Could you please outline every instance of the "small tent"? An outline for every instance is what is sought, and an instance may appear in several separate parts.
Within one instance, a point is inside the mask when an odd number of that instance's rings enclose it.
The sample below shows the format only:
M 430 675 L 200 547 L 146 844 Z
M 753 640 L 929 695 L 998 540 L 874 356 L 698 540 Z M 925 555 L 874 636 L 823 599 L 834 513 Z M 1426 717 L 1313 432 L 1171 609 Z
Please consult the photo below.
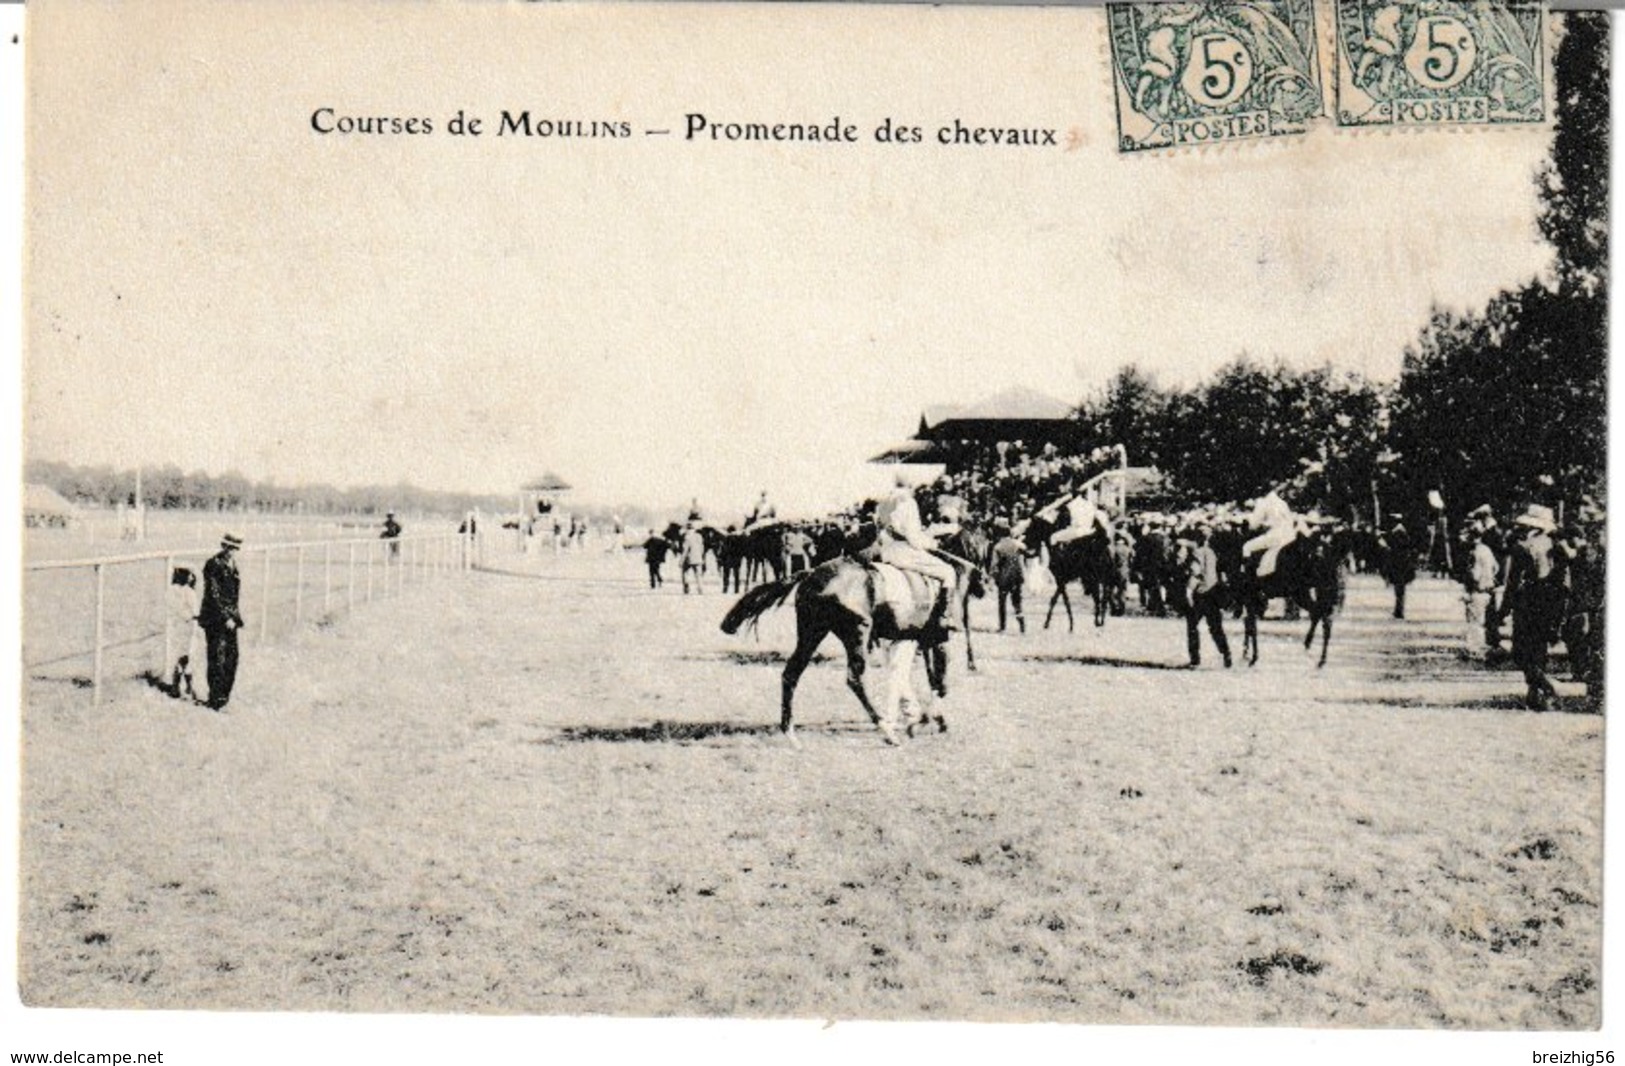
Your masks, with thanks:
M 24 524 L 31 527 L 65 527 L 77 521 L 79 517 L 78 509 L 55 490 L 43 484 L 29 483 L 24 486 L 23 501 Z

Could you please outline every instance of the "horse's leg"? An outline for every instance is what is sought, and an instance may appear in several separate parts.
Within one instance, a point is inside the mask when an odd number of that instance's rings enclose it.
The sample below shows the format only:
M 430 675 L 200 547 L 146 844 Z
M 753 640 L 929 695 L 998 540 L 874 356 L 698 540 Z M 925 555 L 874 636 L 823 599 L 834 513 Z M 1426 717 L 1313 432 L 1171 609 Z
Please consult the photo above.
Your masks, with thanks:
M 829 627 L 813 617 L 810 612 L 805 613 L 798 611 L 797 644 L 784 669 L 781 682 L 782 694 L 781 732 L 794 743 L 795 739 L 792 715 L 793 696 L 801 675 L 809 664 L 817 647 L 829 631 Z
M 942 644 L 921 646 L 920 653 L 928 688 L 926 693 L 918 700 L 919 714 L 907 727 L 908 736 L 912 737 L 917 727 L 928 725 L 934 721 L 940 732 L 947 732 L 946 721 L 940 713 L 933 713 L 935 702 L 945 695 L 945 680 L 948 663 L 948 652 Z M 920 696 L 918 687 L 911 683 L 910 692 Z
M 1244 606 L 1243 612 L 1244 634 L 1244 656 L 1249 666 L 1256 665 L 1258 657 L 1258 629 L 1257 624 L 1259 616 L 1262 612 L 1257 609 L 1255 602 L 1249 601 Z
M 1055 606 L 1058 600 L 1065 608 L 1068 621 L 1068 629 L 1069 633 L 1075 632 L 1075 620 L 1065 585 L 1058 583 L 1056 591 L 1051 599 L 1044 626 L 1047 630 Z
M 866 621 L 842 627 L 836 632 L 846 651 L 848 667 L 847 684 L 871 720 L 886 735 L 889 742 L 895 743 L 895 737 L 891 732 L 889 723 L 883 720 L 870 699 L 864 683 L 864 675 L 867 668 L 867 652 L 871 644 L 872 624 Z
M 948 643 L 942 642 L 922 648 L 927 664 L 927 675 L 931 690 L 939 697 L 947 697 L 947 676 L 949 661 Z
M 929 689 L 938 699 L 947 697 L 948 650 L 945 645 L 937 645 L 925 649 L 924 659 Z
M 1332 613 L 1331 606 L 1327 604 L 1321 617 L 1322 635 L 1321 653 L 1316 668 L 1322 668 L 1326 665 L 1329 648 L 1329 643 L 1332 626 Z
M 965 642 L 967 663 L 967 670 L 974 673 L 977 669 L 975 661 L 971 633 L 969 610 L 970 597 L 967 593 L 961 601 L 962 617 L 962 630 Z
M 899 640 L 892 643 L 886 668 L 887 675 L 886 694 L 880 727 L 888 742 L 895 742 L 895 727 L 900 724 L 909 730 L 912 726 L 911 716 L 905 712 L 905 708 L 911 708 L 919 702 L 913 690 L 912 677 L 916 655 L 920 649 L 916 641 Z

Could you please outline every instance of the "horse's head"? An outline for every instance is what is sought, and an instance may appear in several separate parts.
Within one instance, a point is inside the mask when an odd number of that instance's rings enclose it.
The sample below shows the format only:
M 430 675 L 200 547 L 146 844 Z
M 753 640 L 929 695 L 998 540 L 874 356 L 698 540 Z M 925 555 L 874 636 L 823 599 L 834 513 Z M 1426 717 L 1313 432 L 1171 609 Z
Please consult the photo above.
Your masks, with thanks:
M 1032 515 L 1028 520 L 1022 535 L 1022 541 L 1029 553 L 1036 553 L 1048 540 L 1050 536 L 1057 528 L 1055 521 L 1046 517 L 1041 513 Z

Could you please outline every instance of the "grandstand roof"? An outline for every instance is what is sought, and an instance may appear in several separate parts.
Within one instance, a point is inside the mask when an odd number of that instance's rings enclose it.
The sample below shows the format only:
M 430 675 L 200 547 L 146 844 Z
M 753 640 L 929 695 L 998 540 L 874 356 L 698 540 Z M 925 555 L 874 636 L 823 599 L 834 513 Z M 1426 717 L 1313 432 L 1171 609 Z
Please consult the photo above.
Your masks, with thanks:
M 562 492 L 570 490 L 572 486 L 557 475 L 550 471 L 540 477 L 532 479 L 520 487 L 522 492 Z
M 934 441 L 917 439 L 913 439 L 897 443 L 869 459 L 870 463 L 933 465 L 945 465 L 951 461 L 951 455 L 943 446 Z
M 932 407 L 923 412 L 916 439 L 938 441 L 974 440 L 979 441 L 1046 441 L 1069 440 L 1077 435 L 1080 425 L 1072 418 L 1074 407 L 1046 394 L 1023 387 L 1012 387 L 972 405 Z

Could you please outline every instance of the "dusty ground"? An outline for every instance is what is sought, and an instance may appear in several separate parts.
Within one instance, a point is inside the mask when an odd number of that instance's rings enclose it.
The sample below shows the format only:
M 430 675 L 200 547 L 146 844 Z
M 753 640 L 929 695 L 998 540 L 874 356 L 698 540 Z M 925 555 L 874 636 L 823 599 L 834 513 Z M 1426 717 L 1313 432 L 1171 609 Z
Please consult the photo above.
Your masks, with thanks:
M 246 648 L 238 695 L 224 717 L 170 701 L 129 675 L 115 680 L 101 709 L 71 683 L 26 681 L 20 974 L 25 1002 L 38 1005 L 914 1018 L 1486 1028 L 1589 1027 L 1599 1022 L 1603 718 L 1588 712 L 1530 714 L 1518 708 L 1519 675 L 1466 666 L 1454 655 L 1456 603 L 1443 583 L 1415 587 L 1410 622 L 1390 620 L 1382 586 L 1356 578 L 1325 670 L 1317 673 L 1293 640 L 1297 626 L 1270 622 L 1257 669 L 1183 671 L 1183 626 L 1147 618 L 1114 619 L 1104 631 L 991 634 L 992 604 L 977 605 L 979 674 L 955 673 L 948 732 L 887 749 L 845 689 L 834 658 L 808 672 L 798 701 L 799 751 L 776 737 L 778 669 L 793 640 L 789 612 L 768 617 L 759 642 L 718 632 L 725 598 L 648 592 L 636 558 L 595 555 L 533 559 L 528 576 L 475 574 Z

